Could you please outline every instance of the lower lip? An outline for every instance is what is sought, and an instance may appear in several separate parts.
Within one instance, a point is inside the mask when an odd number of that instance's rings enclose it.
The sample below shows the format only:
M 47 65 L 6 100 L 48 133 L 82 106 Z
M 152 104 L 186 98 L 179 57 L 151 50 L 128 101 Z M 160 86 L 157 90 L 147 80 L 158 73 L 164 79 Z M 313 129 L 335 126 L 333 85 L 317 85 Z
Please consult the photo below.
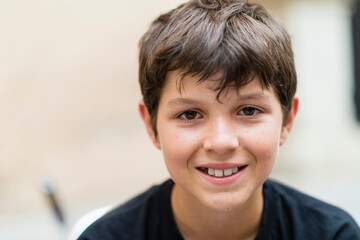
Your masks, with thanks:
M 199 172 L 206 180 L 215 185 L 223 185 L 230 184 L 236 181 L 240 176 L 244 174 L 244 173 L 247 168 L 247 166 L 245 166 L 237 172 L 236 173 L 229 176 L 223 177 L 217 177 L 209 175 L 205 173 L 200 170 L 198 170 Z

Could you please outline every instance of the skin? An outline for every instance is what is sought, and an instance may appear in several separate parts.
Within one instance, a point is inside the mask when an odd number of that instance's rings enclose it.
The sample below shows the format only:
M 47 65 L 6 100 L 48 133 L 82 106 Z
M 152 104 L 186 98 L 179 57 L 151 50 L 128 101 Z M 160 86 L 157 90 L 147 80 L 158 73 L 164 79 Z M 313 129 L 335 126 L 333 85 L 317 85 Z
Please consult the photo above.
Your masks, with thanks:
M 166 166 L 175 184 L 172 191 L 171 202 L 176 222 L 181 233 L 187 239 L 252 239 L 256 236 L 261 220 L 263 205 L 262 185 L 269 176 L 277 160 L 279 147 L 285 142 L 292 127 L 298 107 L 298 98 L 294 97 L 287 121 L 283 126 L 283 115 L 279 100 L 273 89 L 264 89 L 257 78 L 237 91 L 231 89 L 220 96 L 219 102 L 216 98 L 217 92 L 213 90 L 216 86 L 213 78 L 198 84 L 198 77 L 188 76 L 183 79 L 183 88 L 180 92 L 175 81 L 179 78 L 179 71 L 168 72 L 166 81 L 159 104 L 157 119 L 158 136 L 154 135 L 149 114 L 142 99 L 139 104 L 139 110 L 149 134 L 155 146 L 162 150 Z M 210 181 L 198 167 L 228 168 L 230 166 L 242 166 L 246 167 L 234 179 L 228 183 Z

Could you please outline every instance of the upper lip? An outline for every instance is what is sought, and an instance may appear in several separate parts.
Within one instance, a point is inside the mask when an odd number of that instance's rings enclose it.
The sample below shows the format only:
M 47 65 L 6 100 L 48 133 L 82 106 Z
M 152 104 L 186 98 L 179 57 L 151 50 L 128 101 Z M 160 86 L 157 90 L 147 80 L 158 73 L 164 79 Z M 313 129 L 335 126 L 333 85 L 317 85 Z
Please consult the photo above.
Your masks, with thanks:
M 240 163 L 210 163 L 206 164 L 203 164 L 196 167 L 199 168 L 210 168 L 219 170 L 223 170 L 236 167 L 242 167 L 247 165 L 248 164 Z

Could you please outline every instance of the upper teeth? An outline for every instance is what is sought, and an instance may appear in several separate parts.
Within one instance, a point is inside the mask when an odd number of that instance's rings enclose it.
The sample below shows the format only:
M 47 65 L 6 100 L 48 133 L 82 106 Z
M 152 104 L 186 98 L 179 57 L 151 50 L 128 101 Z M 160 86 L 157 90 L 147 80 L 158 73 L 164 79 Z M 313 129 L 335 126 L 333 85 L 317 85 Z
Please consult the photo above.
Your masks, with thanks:
M 217 169 L 207 168 L 207 170 L 206 172 L 206 168 L 201 168 L 201 170 L 212 176 L 218 177 L 229 176 L 239 171 L 239 167 L 234 167 L 232 168 L 231 168 L 223 170 Z

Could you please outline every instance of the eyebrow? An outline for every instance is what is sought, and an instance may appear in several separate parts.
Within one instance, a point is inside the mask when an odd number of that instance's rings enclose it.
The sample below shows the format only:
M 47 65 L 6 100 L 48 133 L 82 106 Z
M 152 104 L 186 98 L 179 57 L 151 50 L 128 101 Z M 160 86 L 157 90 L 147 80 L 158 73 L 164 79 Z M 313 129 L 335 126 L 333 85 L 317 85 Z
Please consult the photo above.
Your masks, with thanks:
M 265 92 L 256 92 L 254 93 L 244 94 L 238 95 L 238 101 L 252 100 L 261 99 L 267 99 L 270 97 L 269 95 L 264 93 Z M 183 105 L 183 104 L 188 105 L 198 104 L 201 102 L 199 101 L 194 99 L 184 98 L 174 98 L 176 99 L 172 99 L 166 104 L 170 106 Z
M 268 99 L 270 96 L 264 92 L 254 92 L 256 93 L 242 94 L 238 94 L 238 99 L 241 100 L 246 100 L 263 99 Z
M 174 98 L 176 99 L 171 99 L 168 103 L 169 106 L 176 105 L 184 104 L 189 105 L 196 104 L 200 102 L 198 101 L 193 99 L 183 98 Z

